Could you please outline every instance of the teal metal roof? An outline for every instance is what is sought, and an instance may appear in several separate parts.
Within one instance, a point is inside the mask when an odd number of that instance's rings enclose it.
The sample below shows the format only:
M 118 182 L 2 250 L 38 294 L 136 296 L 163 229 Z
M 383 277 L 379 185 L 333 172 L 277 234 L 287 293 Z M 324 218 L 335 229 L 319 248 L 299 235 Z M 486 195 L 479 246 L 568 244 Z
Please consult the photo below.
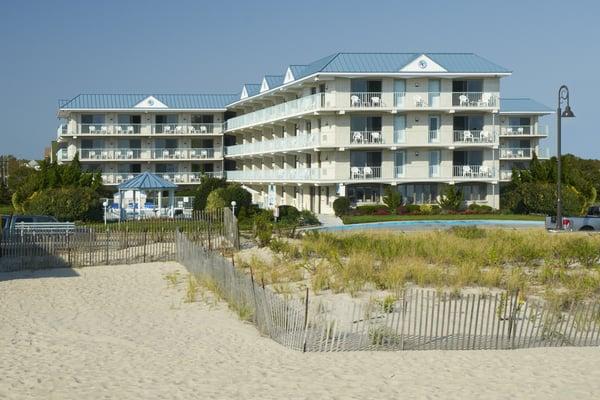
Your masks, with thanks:
M 165 104 L 168 108 L 179 109 L 224 109 L 229 104 L 237 100 L 238 96 L 231 94 L 81 94 L 60 105 L 60 109 L 132 109 L 136 105 L 150 96 Z
M 524 113 L 545 114 L 549 114 L 553 112 L 552 109 L 530 98 L 500 98 L 500 113 Z
M 261 84 L 247 83 L 243 85 L 246 89 L 249 98 L 250 97 L 256 95 L 260 93 Z
M 292 64 L 294 65 L 290 65 L 289 68 L 291 71 L 295 79 L 300 76 L 306 65 L 300 65 Z
M 266 81 L 269 87 L 269 89 L 272 89 L 282 85 L 283 84 L 284 76 L 282 75 L 265 75 L 264 78 Z
M 302 69 L 299 74 L 294 74 L 296 79 L 320 72 L 361 73 L 391 73 L 398 72 L 408 64 L 423 54 L 430 58 L 451 73 L 510 73 L 511 71 L 473 53 L 336 53 L 312 62 Z
M 176 189 L 177 185 L 149 172 L 145 172 L 133 178 L 118 185 L 118 190 L 161 190 Z

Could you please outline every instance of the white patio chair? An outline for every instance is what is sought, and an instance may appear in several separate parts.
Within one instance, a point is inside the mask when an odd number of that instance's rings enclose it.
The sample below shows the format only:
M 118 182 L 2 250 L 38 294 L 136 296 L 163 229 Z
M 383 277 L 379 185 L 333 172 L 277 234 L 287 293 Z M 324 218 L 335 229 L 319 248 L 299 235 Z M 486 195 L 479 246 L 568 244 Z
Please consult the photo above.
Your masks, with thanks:
M 369 177 L 373 177 L 373 171 L 371 167 L 367 166 L 366 165 L 363 169 L 363 173 L 365 178 Z
M 178 182 L 182 182 L 182 178 L 181 175 L 175 175 L 175 181 Z
M 89 126 L 88 128 L 88 132 L 91 134 L 95 134 L 96 130 L 95 126 Z
M 351 95 L 351 106 L 356 107 L 357 107 L 361 106 L 361 102 L 360 98 L 356 95 Z
M 108 159 L 108 151 L 102 151 L 101 154 L 101 158 L 104 159 Z
M 481 97 L 481 99 L 478 103 L 478 106 L 482 107 L 486 107 L 490 106 L 491 98 L 491 94 L 489 93 L 483 93 Z
M 357 167 L 351 167 L 351 178 L 354 179 L 360 178 L 361 172 L 360 174 L 360 169 Z
M 183 126 L 178 125 L 177 127 L 176 125 L 175 132 L 178 134 L 182 134 L 183 132 Z
M 483 142 L 489 142 L 491 137 L 489 133 L 490 132 L 485 131 L 481 131 L 480 134 L 480 141 Z
M 132 174 L 130 174 L 127 176 L 127 180 L 130 180 L 134 178 L 134 175 Z
M 130 151 L 127 151 L 127 158 L 132 159 L 134 158 L 134 152 L 132 150 L 128 150 Z
M 375 143 L 381 143 L 381 133 L 376 131 L 374 133 L 373 131 L 371 135 L 372 139 L 372 142 Z
M 121 134 L 123 131 L 123 127 L 121 125 L 117 125 L 116 128 L 116 130 L 117 134 Z
M 89 151 L 89 158 L 91 159 L 95 159 L 96 157 L 96 152 L 94 151 Z
M 357 131 L 356 130 L 353 134 L 352 139 L 353 143 L 362 143 L 363 139 L 363 136 L 361 132 Z
M 115 158 L 117 159 L 121 159 L 123 158 L 123 154 L 121 150 L 116 150 L 114 154 Z
M 197 153 L 196 150 L 191 150 L 190 153 L 190 158 L 195 158 L 197 157 Z
M 467 130 L 463 132 L 463 141 L 466 142 L 470 141 L 473 142 L 473 134 L 468 130 Z
M 469 106 L 469 100 L 467 96 L 463 94 L 459 96 L 459 102 L 460 106 Z
M 200 128 L 200 133 L 207 133 L 208 131 L 208 130 L 207 126 L 203 125 L 201 125 Z
M 415 96 L 414 98 L 415 102 L 415 106 L 418 107 L 424 107 L 425 105 L 424 99 L 420 96 Z
M 508 127 L 506 130 L 506 133 L 510 135 L 514 134 L 513 128 L 512 127 Z
M 191 134 L 196 134 L 196 130 L 194 126 L 192 125 L 188 127 L 188 132 Z
M 168 150 L 163 150 L 162 153 L 163 158 L 170 158 L 169 155 L 170 154 Z
M 487 166 L 483 166 L 483 165 L 479 167 L 479 175 L 483 177 L 487 177 L 491 176 L 491 171 Z
M 102 134 L 107 134 L 108 132 L 108 127 L 103 125 L 104 126 L 101 126 L 100 130 Z
M 174 153 L 174 157 L 177 159 L 183 158 L 182 157 L 182 151 L 178 150 L 177 149 Z
M 524 150 L 520 149 L 518 150 L 517 151 L 517 155 L 519 158 L 523 158 L 524 156 L 524 152 L 525 154 Z
M 134 132 L 134 126 L 129 125 L 128 127 L 127 125 L 127 134 L 133 134 Z
M 376 107 L 380 107 L 382 105 L 380 97 L 376 96 L 372 97 L 371 98 L 371 106 Z
M 519 127 L 518 129 L 517 127 L 517 131 L 519 134 L 523 134 L 524 133 L 524 129 L 523 127 Z
M 171 180 L 170 176 L 165 174 L 164 176 L 163 174 L 163 179 L 169 181 Z
M 208 158 L 208 151 L 206 150 L 201 150 L 200 153 L 200 157 L 203 158 Z
M 116 182 L 119 183 L 123 182 L 123 180 L 124 180 L 122 175 L 117 175 L 116 178 Z
M 164 126 L 163 133 L 169 134 L 173 131 L 171 131 L 171 127 L 169 126 Z
M 463 164 L 462 169 L 463 176 L 472 176 L 472 170 L 469 165 L 464 165 Z

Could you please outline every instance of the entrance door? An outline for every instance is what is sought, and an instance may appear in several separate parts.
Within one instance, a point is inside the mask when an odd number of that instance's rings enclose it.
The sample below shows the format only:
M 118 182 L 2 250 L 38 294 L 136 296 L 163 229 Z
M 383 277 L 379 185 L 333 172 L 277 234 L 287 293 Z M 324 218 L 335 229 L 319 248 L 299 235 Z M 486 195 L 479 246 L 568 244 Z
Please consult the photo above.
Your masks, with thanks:
M 436 107 L 436 108 L 440 106 L 440 95 L 441 85 L 440 80 L 434 79 L 430 79 L 428 82 L 428 99 L 429 103 L 428 103 L 430 107 Z
M 440 117 L 438 116 L 431 116 L 430 114 L 429 119 L 429 143 L 435 143 L 439 142 L 439 137 Z
M 396 79 L 394 82 L 394 106 L 398 108 L 400 108 L 404 107 L 404 103 L 406 92 L 406 83 L 404 79 Z
M 406 127 L 406 116 L 404 115 L 396 115 L 394 118 L 394 143 L 405 143 L 406 139 L 405 135 Z

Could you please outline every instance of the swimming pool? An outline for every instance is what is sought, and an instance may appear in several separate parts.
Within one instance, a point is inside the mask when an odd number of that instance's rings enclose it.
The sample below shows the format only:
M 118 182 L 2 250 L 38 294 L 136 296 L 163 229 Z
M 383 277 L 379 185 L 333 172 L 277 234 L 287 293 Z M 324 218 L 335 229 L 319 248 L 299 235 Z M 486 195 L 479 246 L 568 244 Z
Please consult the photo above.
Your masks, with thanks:
M 345 225 L 327 226 L 316 229 L 327 231 L 342 231 L 386 229 L 393 230 L 421 230 L 444 229 L 450 228 L 456 226 L 478 226 L 508 228 L 544 228 L 544 221 L 507 220 L 418 220 L 412 221 L 392 221 L 369 223 L 362 223 Z

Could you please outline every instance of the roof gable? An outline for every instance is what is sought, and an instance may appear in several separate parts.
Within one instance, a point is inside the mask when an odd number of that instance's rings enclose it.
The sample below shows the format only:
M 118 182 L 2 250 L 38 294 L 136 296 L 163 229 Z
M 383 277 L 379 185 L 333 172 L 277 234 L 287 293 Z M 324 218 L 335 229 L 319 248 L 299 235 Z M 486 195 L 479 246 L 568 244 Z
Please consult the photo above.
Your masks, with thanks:
M 240 97 L 240 99 L 245 99 L 243 98 L 251 97 L 259 93 L 262 85 L 260 84 L 247 83 L 243 85 L 242 90 Z
M 410 72 L 414 73 L 429 72 L 447 72 L 447 70 L 434 61 L 426 55 L 422 54 L 406 65 L 400 69 L 400 72 Z
M 143 100 L 135 105 L 134 108 L 145 108 L 149 109 L 160 108 L 168 108 L 168 106 L 154 97 L 155 96 L 149 96 Z

